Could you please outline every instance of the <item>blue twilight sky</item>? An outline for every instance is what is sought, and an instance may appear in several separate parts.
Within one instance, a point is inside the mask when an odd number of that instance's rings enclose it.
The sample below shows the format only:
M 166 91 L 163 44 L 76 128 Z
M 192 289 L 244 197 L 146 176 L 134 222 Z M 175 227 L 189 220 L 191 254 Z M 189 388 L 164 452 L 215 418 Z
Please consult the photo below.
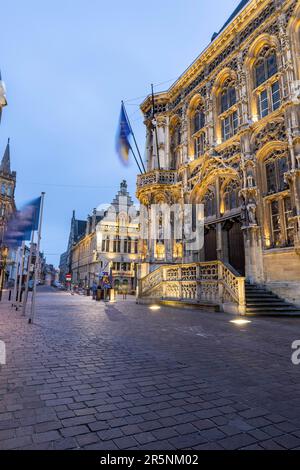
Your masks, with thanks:
M 156 92 L 167 88 L 209 43 L 213 32 L 219 30 L 238 4 L 240 0 L 154 0 L 148 1 L 122 0 L 11 0 L 1 5 L 1 25 L 0 66 L 7 89 L 8 107 L 4 109 L 0 133 L 0 152 L 4 153 L 7 137 L 11 137 L 11 152 L 12 168 L 17 171 L 16 201 L 19 206 L 25 201 L 46 191 L 45 212 L 42 245 L 48 261 L 58 265 L 59 256 L 66 248 L 72 210 L 76 209 L 77 218 L 84 218 L 97 205 L 111 201 L 119 187 L 120 181 L 126 177 L 132 196 L 135 191 L 136 168 L 133 163 L 129 168 L 122 167 L 115 153 L 115 136 L 121 100 L 131 100 L 127 107 L 140 147 L 144 153 L 144 128 L 138 105 L 149 91 L 151 82 L 157 84 L 171 80 L 167 84 L 156 87 Z

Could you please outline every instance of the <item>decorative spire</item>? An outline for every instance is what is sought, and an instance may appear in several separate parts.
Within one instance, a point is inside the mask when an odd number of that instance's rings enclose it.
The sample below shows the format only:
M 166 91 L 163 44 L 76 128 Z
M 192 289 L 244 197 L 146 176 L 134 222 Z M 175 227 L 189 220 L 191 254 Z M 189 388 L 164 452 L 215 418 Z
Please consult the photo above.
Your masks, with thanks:
M 126 194 L 127 190 L 127 181 L 125 180 L 123 180 L 120 185 L 120 188 L 121 194 Z
M 8 139 L 8 142 L 2 159 L 0 167 L 0 171 L 6 174 L 10 174 L 11 173 L 10 160 L 10 139 Z

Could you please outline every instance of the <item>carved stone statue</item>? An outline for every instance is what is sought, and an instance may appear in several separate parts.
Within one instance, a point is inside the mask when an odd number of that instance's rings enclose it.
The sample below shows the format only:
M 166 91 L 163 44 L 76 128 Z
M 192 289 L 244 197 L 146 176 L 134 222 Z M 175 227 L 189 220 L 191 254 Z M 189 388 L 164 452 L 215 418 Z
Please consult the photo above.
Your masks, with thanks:
M 257 208 L 255 203 L 253 200 L 249 200 L 248 204 L 247 205 L 247 211 L 249 223 L 249 225 L 257 225 L 256 212 Z
M 247 181 L 248 185 L 249 188 L 253 188 L 255 185 L 255 181 L 252 173 L 249 173 L 247 177 Z

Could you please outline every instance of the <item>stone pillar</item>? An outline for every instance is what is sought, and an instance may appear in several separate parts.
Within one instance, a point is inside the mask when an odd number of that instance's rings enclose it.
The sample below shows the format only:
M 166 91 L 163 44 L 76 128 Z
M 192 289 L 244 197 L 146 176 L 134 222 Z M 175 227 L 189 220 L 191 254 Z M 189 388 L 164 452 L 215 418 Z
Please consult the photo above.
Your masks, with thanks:
M 219 260 L 223 260 L 223 250 L 222 229 L 222 224 L 217 222 L 216 227 L 216 231 L 217 259 Z M 221 217 L 220 216 L 220 181 L 218 177 L 216 180 L 216 194 L 217 214 L 217 218 Z
M 188 156 L 189 151 L 188 144 L 189 144 L 188 139 L 188 120 L 187 105 L 186 103 L 183 107 L 182 112 L 181 130 L 182 150 L 182 163 L 184 164 L 188 162 L 189 160 L 189 154 Z
M 242 214 L 242 228 L 244 236 L 245 256 L 245 270 L 246 278 L 250 283 L 263 284 L 264 278 L 262 247 L 261 229 L 257 221 L 257 187 L 247 187 L 242 189 L 240 193 L 243 199 Z
M 161 169 L 167 169 L 167 164 L 168 164 L 167 160 L 166 149 L 166 122 L 164 117 L 157 117 L 157 127 L 158 143 L 159 151 L 160 165 Z
M 146 124 L 146 147 L 145 151 L 146 155 L 146 168 L 148 172 L 152 170 L 153 166 L 152 157 L 152 150 L 153 138 L 153 134 L 151 124 L 152 123 L 148 122 Z
M 247 126 L 249 121 L 249 114 L 248 95 L 246 75 L 243 56 L 242 52 L 238 53 L 237 62 L 238 87 L 239 99 L 241 104 L 240 107 L 239 120 L 240 118 L 240 126 Z

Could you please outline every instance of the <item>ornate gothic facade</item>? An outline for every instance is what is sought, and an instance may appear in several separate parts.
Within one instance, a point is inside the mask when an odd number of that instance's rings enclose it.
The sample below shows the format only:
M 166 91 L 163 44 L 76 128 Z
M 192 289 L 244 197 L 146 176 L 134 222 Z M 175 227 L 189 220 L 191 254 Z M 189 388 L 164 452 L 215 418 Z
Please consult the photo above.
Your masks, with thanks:
M 166 204 L 203 203 L 205 208 L 204 248 L 195 254 L 187 253 L 181 241 L 173 238 L 163 243 L 153 240 L 144 242 L 142 277 L 156 269 L 160 263 L 206 262 L 219 260 L 250 282 L 266 286 L 300 306 L 300 31 L 300 0 L 250 0 L 242 2 L 241 9 L 212 41 L 206 49 L 167 91 L 155 95 L 155 123 L 152 117 L 152 101 L 150 96 L 141 105 L 147 131 L 147 173 L 139 176 L 137 183 L 137 197 L 148 210 L 152 204 Z M 149 219 L 145 221 L 151 226 L 151 218 L 148 211 Z

